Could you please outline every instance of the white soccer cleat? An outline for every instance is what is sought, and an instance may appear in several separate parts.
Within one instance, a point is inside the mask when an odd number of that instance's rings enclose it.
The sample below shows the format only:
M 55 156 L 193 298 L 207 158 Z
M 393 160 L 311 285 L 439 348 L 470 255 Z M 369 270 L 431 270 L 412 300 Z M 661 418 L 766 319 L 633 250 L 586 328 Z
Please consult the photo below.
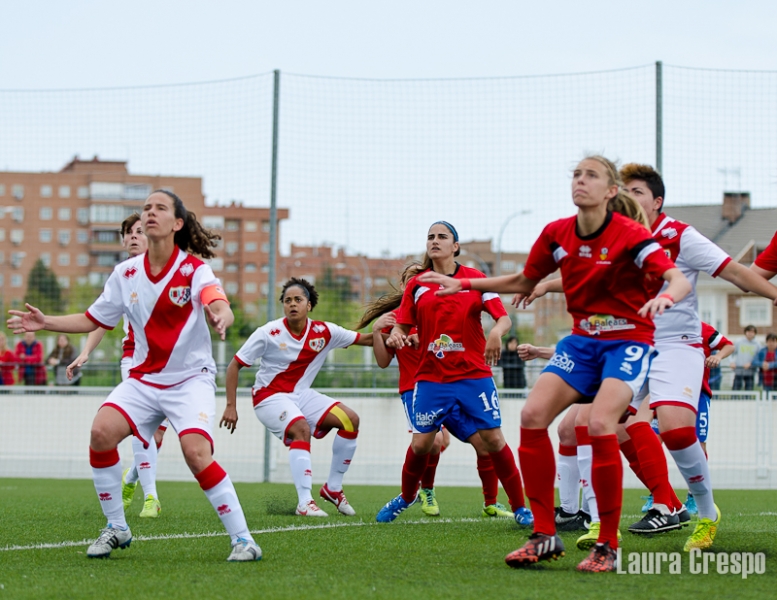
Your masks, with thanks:
M 102 529 L 101 533 L 97 540 L 89 546 L 86 553 L 89 558 L 105 558 L 109 557 L 112 551 L 117 548 L 125 549 L 130 546 L 132 539 L 132 535 L 129 527 L 123 530 L 108 524 L 107 528 Z
M 238 538 L 232 546 L 232 550 L 227 560 L 231 562 L 244 562 L 261 560 L 262 556 L 262 552 L 261 549 L 254 541 L 243 538 Z
M 316 502 L 312 499 L 303 504 L 297 506 L 295 513 L 300 516 L 317 517 L 326 517 L 329 515 L 317 506 Z
M 320 490 L 320 496 L 324 499 L 334 504 L 340 513 L 347 516 L 355 516 L 355 511 L 346 498 L 342 490 L 335 492 L 329 489 L 326 483 L 325 483 Z

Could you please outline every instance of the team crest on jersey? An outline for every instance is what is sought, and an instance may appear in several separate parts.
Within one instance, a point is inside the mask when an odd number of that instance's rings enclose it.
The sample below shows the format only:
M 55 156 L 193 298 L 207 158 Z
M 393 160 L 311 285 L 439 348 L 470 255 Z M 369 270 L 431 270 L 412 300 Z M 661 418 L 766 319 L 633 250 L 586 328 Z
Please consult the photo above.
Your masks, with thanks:
M 182 307 L 186 304 L 191 300 L 191 288 L 188 286 L 178 286 L 170 289 L 169 293 L 169 297 L 172 303 L 180 307 Z
M 124 271 L 123 276 L 127 279 L 129 279 L 133 277 L 137 272 L 137 268 L 133 266 L 134 267 L 129 267 Z
M 661 231 L 661 235 L 669 239 L 672 239 L 678 235 L 678 233 L 676 229 L 672 227 L 667 227 L 669 228 L 666 228 Z
M 287 411 L 283 411 L 279 416 L 279 421 L 284 422 L 287 417 Z
M 130 304 L 137 304 L 139 300 L 139 297 L 137 293 L 133 291 L 130 295 Z
M 319 333 L 323 332 L 326 328 L 323 324 L 314 324 L 312 328 L 315 333 Z
M 281 342 L 279 345 L 279 350 L 284 351 L 288 350 L 288 347 L 286 343 L 285 342 Z
M 611 264 L 609 260 L 608 259 L 609 250 L 605 247 L 606 248 L 602 248 L 599 254 L 599 261 L 597 261 L 597 264 Z
M 194 268 L 192 264 L 190 263 L 185 263 L 180 267 L 179 271 L 184 277 L 188 277 L 190 275 L 194 272 Z
M 432 351 L 438 359 L 444 358 L 446 352 L 463 352 L 464 348 L 463 344 L 453 342 L 452 338 L 445 334 L 443 334 L 428 346 L 428 351 Z
M 326 342 L 325 338 L 314 338 L 309 341 L 309 347 L 316 352 L 319 352 L 325 348 Z
M 584 245 L 579 247 L 579 256 L 582 258 L 591 258 L 592 256 L 592 250 L 590 246 Z
M 667 258 L 672 259 L 671 252 L 669 249 L 664 249 L 665 255 L 666 253 Z
M 603 332 L 607 332 L 623 330 L 634 329 L 635 325 L 629 323 L 627 319 L 616 318 L 611 315 L 604 315 L 598 314 L 589 316 L 587 319 L 581 319 L 579 326 L 582 330 L 592 335 L 597 335 Z

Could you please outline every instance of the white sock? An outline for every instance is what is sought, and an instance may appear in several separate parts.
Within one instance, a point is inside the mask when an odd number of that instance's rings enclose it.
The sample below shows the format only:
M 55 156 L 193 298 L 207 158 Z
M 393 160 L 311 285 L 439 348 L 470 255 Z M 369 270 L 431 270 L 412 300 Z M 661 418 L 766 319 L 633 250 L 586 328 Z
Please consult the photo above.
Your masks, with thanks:
M 327 480 L 327 486 L 331 491 L 336 492 L 342 491 L 343 487 L 343 478 L 350 465 L 356 449 L 357 445 L 356 433 L 345 432 L 339 431 L 333 443 L 332 450 L 333 454 L 329 476 Z M 341 433 L 346 433 L 349 437 L 344 437 Z
M 705 454 L 698 440 L 693 444 L 683 449 L 670 451 L 677 465 L 697 503 L 699 518 L 708 518 L 713 521 L 717 520 L 717 514 L 715 509 L 709 467 Z
M 298 494 L 298 505 L 301 506 L 312 500 L 311 488 L 312 490 L 312 472 L 310 448 L 310 444 L 303 442 L 292 442 L 289 452 L 289 461 L 293 481 Z
M 584 503 L 588 504 L 588 513 L 591 517 L 591 522 L 599 522 L 599 516 L 596 498 L 594 492 L 591 480 L 592 468 L 592 445 L 579 445 L 577 454 L 580 477 L 583 493 Z
M 137 483 L 139 478 L 138 475 L 139 475 L 136 462 L 134 449 L 135 447 L 136 438 L 133 436 L 132 442 L 133 446 L 133 461 L 124 478 L 124 482 L 128 484 L 132 484 Z
M 254 541 L 249 531 L 242 508 L 233 485 L 229 477 L 217 463 L 214 462 L 196 476 L 201 486 L 209 486 L 214 480 L 220 480 L 216 484 L 203 490 L 222 522 L 230 536 L 232 543 L 241 538 Z
M 143 447 L 142 442 L 133 436 L 132 441 L 134 460 L 133 465 L 144 494 L 144 500 L 149 494 L 158 499 L 156 487 L 157 451 L 155 440 L 152 438 L 147 449 Z
M 569 456 L 563 455 L 559 455 L 557 461 L 557 466 L 559 485 L 559 495 L 561 508 L 569 514 L 575 514 L 579 511 L 580 481 L 580 476 L 577 455 Z
M 114 465 L 105 467 L 98 467 L 92 466 L 93 480 L 96 492 L 100 501 L 100 505 L 107 520 L 107 522 L 117 527 L 126 528 L 127 524 L 125 517 L 122 499 L 122 468 L 121 463 L 118 459 L 118 452 L 116 456 L 117 461 Z

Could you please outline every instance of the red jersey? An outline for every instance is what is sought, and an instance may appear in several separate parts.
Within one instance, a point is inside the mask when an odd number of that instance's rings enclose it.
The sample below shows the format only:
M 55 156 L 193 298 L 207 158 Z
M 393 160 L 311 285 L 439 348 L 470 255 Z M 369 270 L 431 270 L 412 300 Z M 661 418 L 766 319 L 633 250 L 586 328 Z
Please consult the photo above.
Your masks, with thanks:
M 462 290 L 450 296 L 436 296 L 434 292 L 441 288 L 418 281 L 419 273 L 407 283 L 397 318 L 399 324 L 416 325 L 420 342 L 419 346 L 421 356 L 415 380 L 446 383 L 462 380 L 492 377 L 492 371 L 485 362 L 485 337 L 481 322 L 481 314 L 484 310 L 496 320 L 508 314 L 497 294 L 472 290 Z M 459 279 L 472 279 L 486 277 L 481 271 L 457 264 L 456 270 L 452 277 Z
M 386 348 L 389 353 L 396 356 L 399 369 L 399 391 L 400 395 L 405 393 L 414 389 L 418 367 L 420 363 L 422 352 L 420 345 L 419 347 L 405 346 L 398 352 L 393 348 L 388 347 Z M 418 334 L 417 327 L 412 327 L 408 335 Z M 387 327 L 380 332 L 390 334 L 392 327 Z M 398 311 L 396 310 L 391 313 L 398 318 Z
M 733 343 L 722 335 L 713 326 L 701 321 L 701 326 L 703 349 L 705 355 L 705 359 L 711 356 L 713 350 L 719 350 L 728 345 L 733 345 Z M 705 364 L 702 383 L 702 392 L 709 396 L 713 395 L 709 384 L 710 370 Z
M 587 236 L 579 236 L 576 227 L 576 216 L 558 220 L 547 225 L 533 246 L 523 272 L 528 279 L 539 281 L 560 268 L 568 310 L 574 320 L 573 335 L 596 336 L 603 340 L 629 340 L 653 345 L 655 326 L 651 317 L 641 317 L 636 313 L 647 301 L 655 297 L 663 284 L 662 274 L 675 267 L 646 227 L 618 213 L 608 213 L 605 222 L 599 230 Z
M 776 232 L 770 243 L 766 249 L 757 256 L 754 264 L 764 270 L 777 273 L 777 234 Z

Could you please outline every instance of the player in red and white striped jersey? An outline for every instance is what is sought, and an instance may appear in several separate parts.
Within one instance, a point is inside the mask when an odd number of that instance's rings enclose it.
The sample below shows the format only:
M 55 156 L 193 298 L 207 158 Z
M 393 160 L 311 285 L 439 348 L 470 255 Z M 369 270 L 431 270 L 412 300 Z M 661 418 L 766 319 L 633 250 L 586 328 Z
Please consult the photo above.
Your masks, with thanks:
M 298 495 L 296 514 L 303 516 L 326 517 L 326 513 L 318 507 L 312 496 L 312 476 L 310 452 L 311 435 L 317 439 L 325 437 L 331 429 L 339 430 L 331 448 L 333 453 L 329 477 L 320 490 L 320 496 L 335 505 L 340 513 L 350 516 L 356 514 L 343 492 L 343 476 L 350 466 L 357 444 L 359 417 L 351 408 L 312 389 L 311 385 L 330 351 L 354 345 L 372 346 L 372 333 L 366 335 L 347 330 L 332 323 L 308 319 L 308 313 L 314 309 L 318 301 L 318 294 L 313 286 L 304 279 L 291 278 L 284 284 L 281 296 L 285 317 L 270 322 L 258 328 L 238 351 L 227 368 L 226 385 L 227 405 L 220 423 L 233 433 L 238 419 L 236 401 L 239 370 L 261 360 L 252 389 L 254 412 L 266 428 L 290 448 L 289 457 L 292 476 Z
M 232 546 L 229 561 L 253 561 L 261 558 L 261 551 L 251 536 L 238 498 L 228 475 L 213 459 L 212 428 L 215 417 L 215 363 L 212 356 L 209 324 L 222 338 L 234 318 L 225 295 L 209 266 L 189 252 L 211 259 L 218 237 L 203 228 L 175 194 L 166 190 L 156 190 L 144 202 L 141 218 L 142 229 L 148 240 L 148 251 L 118 265 L 109 278 L 101 295 L 84 314 L 48 317 L 28 304 L 29 312 L 13 311 L 7 325 L 18 332 L 44 329 L 66 333 L 92 332 L 99 326 L 108 329 L 115 327 L 124 315 L 135 332 L 136 346 L 128 379 L 114 388 L 98 412 L 91 429 L 90 456 L 95 488 L 108 524 L 87 551 L 88 557 L 107 557 L 117 547 L 126 548 L 133 538 L 126 522 L 122 501 L 122 471 L 117 448 L 120 441 L 132 433 L 146 445 L 166 416 L 179 435 L 185 460 L 230 535 Z

